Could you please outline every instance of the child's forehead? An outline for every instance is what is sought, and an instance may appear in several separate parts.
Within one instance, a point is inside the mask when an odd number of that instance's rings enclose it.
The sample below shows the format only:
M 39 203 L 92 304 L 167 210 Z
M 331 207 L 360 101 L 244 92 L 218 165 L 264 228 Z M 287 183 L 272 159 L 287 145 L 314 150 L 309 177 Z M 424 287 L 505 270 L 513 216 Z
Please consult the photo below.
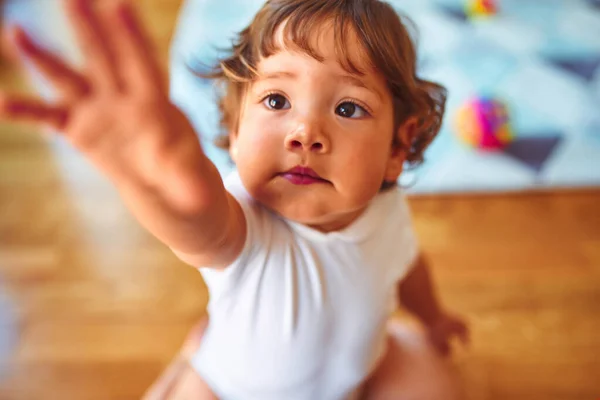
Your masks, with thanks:
M 325 75 L 340 77 L 349 76 L 353 76 L 357 78 L 366 80 L 377 79 L 376 73 L 364 65 L 360 73 L 346 69 L 344 62 L 334 55 L 324 54 L 324 60 L 319 60 L 314 58 L 302 50 L 291 48 L 285 48 L 278 51 L 272 55 L 261 59 L 257 65 L 256 76 L 257 80 L 276 77 L 283 78 L 296 78 L 301 75 L 311 74 L 316 70 Z
M 314 26 L 309 35 L 300 35 L 285 21 L 278 27 L 273 36 L 274 52 L 266 57 L 262 56 L 259 62 L 259 69 L 266 59 L 276 57 L 280 59 L 301 56 L 309 56 L 323 63 L 334 64 L 349 73 L 356 75 L 376 74 L 376 70 L 366 50 L 362 44 L 353 26 L 344 26 L 344 34 L 340 35 L 339 27 L 337 30 L 332 20 L 324 20 Z

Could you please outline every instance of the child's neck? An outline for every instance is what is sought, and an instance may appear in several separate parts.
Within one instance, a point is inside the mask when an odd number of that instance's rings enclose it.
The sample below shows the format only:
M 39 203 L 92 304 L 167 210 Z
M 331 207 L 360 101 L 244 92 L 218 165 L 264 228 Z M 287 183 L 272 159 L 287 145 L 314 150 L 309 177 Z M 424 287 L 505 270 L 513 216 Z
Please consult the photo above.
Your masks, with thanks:
M 360 217 L 365 211 L 367 207 L 366 206 L 362 208 L 351 212 L 338 215 L 332 217 L 330 221 L 325 221 L 321 223 L 305 224 L 311 228 L 323 233 L 327 233 L 331 232 L 340 231 L 348 227 Z

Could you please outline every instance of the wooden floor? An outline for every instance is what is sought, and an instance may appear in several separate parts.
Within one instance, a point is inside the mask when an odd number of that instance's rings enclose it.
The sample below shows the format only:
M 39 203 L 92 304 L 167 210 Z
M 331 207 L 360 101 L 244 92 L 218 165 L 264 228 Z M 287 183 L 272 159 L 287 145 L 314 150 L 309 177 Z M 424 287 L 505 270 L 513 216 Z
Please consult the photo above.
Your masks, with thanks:
M 76 400 L 137 399 L 173 355 L 190 326 L 202 315 L 208 296 L 198 273 L 178 262 L 162 245 L 145 233 L 131 217 L 110 185 L 73 151 L 59 141 L 35 133 L 31 129 L 0 126 L 0 282 L 9 293 L 19 319 L 19 341 L 9 365 L 11 371 L 0 388 L 0 399 L 15 400 L 45 399 Z M 600 191 L 503 196 L 424 198 L 411 200 L 422 245 L 432 259 L 442 295 L 449 307 L 467 315 L 474 332 L 471 350 L 458 352 L 455 357 L 469 400 L 529 400 L 533 399 L 590 400 L 600 399 Z M 164 62 L 178 2 L 171 0 L 142 0 L 144 17 L 150 23 Z M 19 86 L 10 72 L 1 71 L 2 86 Z

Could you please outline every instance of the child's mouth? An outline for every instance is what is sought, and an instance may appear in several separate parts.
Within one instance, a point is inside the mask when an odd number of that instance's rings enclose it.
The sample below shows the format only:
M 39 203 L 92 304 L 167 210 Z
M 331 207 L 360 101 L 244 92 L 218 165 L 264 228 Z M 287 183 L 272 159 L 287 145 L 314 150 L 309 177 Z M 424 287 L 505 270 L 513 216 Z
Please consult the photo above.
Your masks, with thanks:
M 280 174 L 281 178 L 282 177 L 291 183 L 297 185 L 307 185 L 321 183 L 329 183 L 328 181 L 320 177 L 315 171 L 308 167 L 297 166 L 287 171 Z

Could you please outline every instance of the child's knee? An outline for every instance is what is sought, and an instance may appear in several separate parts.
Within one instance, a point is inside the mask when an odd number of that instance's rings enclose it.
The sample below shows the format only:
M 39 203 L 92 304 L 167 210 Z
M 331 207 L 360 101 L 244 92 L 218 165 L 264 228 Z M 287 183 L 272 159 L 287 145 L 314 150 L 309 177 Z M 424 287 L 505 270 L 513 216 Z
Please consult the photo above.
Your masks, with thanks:
M 205 315 L 191 330 L 186 337 L 180 353 L 185 359 L 190 359 L 194 353 L 198 350 L 202 341 L 206 328 L 208 324 L 208 316 Z
M 189 364 L 186 370 L 182 375 L 178 384 L 174 389 L 172 394 L 167 400 L 218 400 L 218 399 L 211 389 L 197 372 Z
M 374 400 L 461 400 L 457 377 L 446 360 L 439 356 L 429 342 L 425 333 L 420 328 L 396 321 L 390 321 L 388 328 L 388 349 L 380 364 L 367 383 L 364 399 Z

